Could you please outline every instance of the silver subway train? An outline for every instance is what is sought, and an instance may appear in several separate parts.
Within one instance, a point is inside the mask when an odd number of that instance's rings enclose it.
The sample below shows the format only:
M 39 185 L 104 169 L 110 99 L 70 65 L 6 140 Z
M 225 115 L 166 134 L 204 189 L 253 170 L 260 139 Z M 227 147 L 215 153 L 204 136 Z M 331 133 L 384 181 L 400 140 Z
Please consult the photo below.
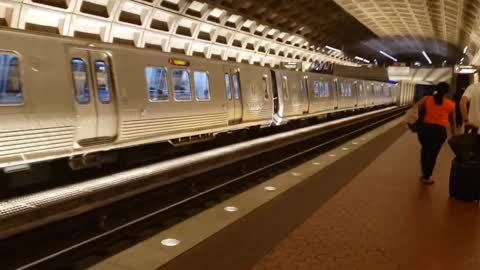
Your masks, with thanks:
M 344 111 L 409 102 L 410 91 L 391 84 L 337 77 L 315 73 L 300 72 L 166 53 L 148 49 L 140 49 L 126 46 L 4 29 L 0 31 L 0 162 L 0 168 L 6 169 L 31 163 L 61 158 L 74 158 L 116 149 L 158 142 L 186 143 L 213 137 L 217 134 L 254 127 L 266 127 L 282 124 L 292 120 L 323 116 Z

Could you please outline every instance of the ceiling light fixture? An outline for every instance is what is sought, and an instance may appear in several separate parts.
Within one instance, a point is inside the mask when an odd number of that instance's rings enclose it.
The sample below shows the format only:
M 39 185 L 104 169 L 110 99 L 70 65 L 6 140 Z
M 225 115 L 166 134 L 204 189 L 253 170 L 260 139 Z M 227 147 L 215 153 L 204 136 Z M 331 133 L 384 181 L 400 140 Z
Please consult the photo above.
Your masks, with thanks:
M 383 55 L 395 62 L 398 62 L 398 60 L 394 57 L 388 54 L 383 51 L 380 50 L 379 52 Z
M 335 52 L 340 52 L 342 51 L 338 49 L 327 45 L 324 47 L 330 50 L 337 51 Z
M 423 56 L 426 58 L 430 65 L 431 63 L 432 65 L 432 61 L 431 60 L 425 51 L 422 51 Z
M 464 51 L 463 49 L 463 54 L 466 54 L 468 50 L 468 46 L 465 46 Z

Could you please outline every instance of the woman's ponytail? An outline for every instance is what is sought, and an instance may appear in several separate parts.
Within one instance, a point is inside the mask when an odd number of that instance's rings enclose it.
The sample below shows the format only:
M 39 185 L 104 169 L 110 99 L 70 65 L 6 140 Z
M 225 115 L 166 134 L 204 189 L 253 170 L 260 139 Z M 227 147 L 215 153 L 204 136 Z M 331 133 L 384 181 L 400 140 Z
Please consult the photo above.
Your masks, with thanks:
M 434 96 L 435 103 L 438 105 L 442 105 L 443 103 L 444 96 L 446 95 L 449 90 L 449 84 L 445 83 L 446 82 L 442 82 L 437 85 L 437 86 L 433 96 Z

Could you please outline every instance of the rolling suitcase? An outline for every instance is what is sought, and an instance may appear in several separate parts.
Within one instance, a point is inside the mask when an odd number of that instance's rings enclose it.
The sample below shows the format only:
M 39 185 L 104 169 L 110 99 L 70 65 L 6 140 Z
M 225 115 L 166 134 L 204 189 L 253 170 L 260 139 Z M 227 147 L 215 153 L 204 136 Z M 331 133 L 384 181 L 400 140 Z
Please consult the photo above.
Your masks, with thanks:
M 480 201 L 480 160 L 473 161 L 461 162 L 457 159 L 452 160 L 452 165 L 450 175 L 449 192 L 450 196 L 455 198 L 459 200 L 470 201 Z
M 456 156 L 452 163 L 450 175 L 449 190 L 450 196 L 460 200 L 471 201 L 480 201 L 480 138 L 477 134 L 468 133 L 460 135 L 454 137 L 449 140 L 449 144 Z

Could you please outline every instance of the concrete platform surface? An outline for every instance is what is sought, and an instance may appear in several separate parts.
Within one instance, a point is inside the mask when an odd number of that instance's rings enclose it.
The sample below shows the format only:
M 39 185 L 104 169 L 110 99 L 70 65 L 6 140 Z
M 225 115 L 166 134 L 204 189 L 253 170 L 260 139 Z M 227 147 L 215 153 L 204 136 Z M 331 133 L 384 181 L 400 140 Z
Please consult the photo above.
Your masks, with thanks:
M 480 209 L 478 204 L 457 201 L 448 197 L 448 180 L 451 160 L 454 156 L 446 143 L 439 157 L 434 173 L 435 185 L 427 186 L 420 183 L 419 147 L 415 134 L 406 133 L 331 199 L 313 213 L 310 218 L 292 232 L 256 264 L 250 270 L 320 270 L 337 269 L 360 270 L 367 269 L 397 270 L 401 269 L 442 270 L 480 269 Z

